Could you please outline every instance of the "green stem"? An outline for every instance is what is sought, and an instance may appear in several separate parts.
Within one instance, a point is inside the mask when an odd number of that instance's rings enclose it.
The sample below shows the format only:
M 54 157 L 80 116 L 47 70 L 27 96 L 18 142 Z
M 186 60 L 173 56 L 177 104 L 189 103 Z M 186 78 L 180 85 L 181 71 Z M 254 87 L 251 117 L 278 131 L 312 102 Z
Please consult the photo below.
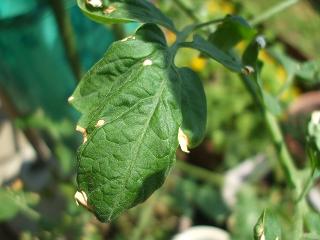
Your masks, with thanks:
M 259 24 L 263 22 L 272 17 L 280 12 L 285 10 L 290 7 L 299 2 L 299 0 L 287 0 L 282 2 L 281 2 L 267 10 L 263 13 L 251 20 L 250 23 L 254 26 Z
M 178 160 L 176 164 L 177 168 L 189 175 L 197 179 L 199 179 L 205 181 L 210 184 L 211 184 L 216 187 L 222 185 L 224 181 L 223 175 L 217 174 L 203 168 L 192 165 L 185 162 L 181 160 Z
M 56 18 L 57 24 L 59 28 L 60 35 L 61 35 L 64 47 L 65 53 L 73 73 L 76 78 L 76 80 L 80 81 L 82 73 L 81 68 L 80 59 L 77 50 L 75 42 L 73 29 L 72 27 L 70 18 L 67 11 L 65 10 L 63 1 L 61 0 L 49 0 L 50 3 Z
M 298 171 L 288 150 L 279 125 L 277 120 L 274 115 L 267 110 L 264 110 L 263 114 L 264 116 L 265 121 L 268 127 L 275 146 L 278 154 L 280 163 L 288 181 L 291 186 L 295 188 L 299 187 L 300 181 L 299 183 Z
M 298 171 L 290 154 L 288 150 L 281 130 L 278 122 L 275 116 L 266 109 L 265 108 L 260 97 L 256 94 L 256 90 L 254 85 L 253 85 L 251 80 L 247 76 L 242 75 L 241 77 L 245 85 L 252 96 L 253 99 L 257 105 L 262 111 L 265 122 L 268 128 L 272 138 L 274 145 L 275 145 L 281 166 L 290 185 L 295 188 L 299 187 L 300 184 L 298 175 Z
M 181 0 L 174 0 L 175 4 L 191 19 L 195 22 L 199 22 L 199 21 L 198 17 L 194 14 L 194 11 L 193 11 L 186 6 Z
M 219 18 L 217 19 L 211 20 L 207 22 L 202 23 L 194 25 L 194 30 L 198 30 L 197 29 L 205 27 L 210 25 L 219 23 L 225 20 L 225 18 Z
M 296 203 L 299 203 L 304 197 L 305 199 L 305 197 L 313 185 L 313 183 L 315 170 L 314 168 L 311 172 L 311 173 L 308 178 L 303 187 L 303 189 L 298 197 L 296 201 Z

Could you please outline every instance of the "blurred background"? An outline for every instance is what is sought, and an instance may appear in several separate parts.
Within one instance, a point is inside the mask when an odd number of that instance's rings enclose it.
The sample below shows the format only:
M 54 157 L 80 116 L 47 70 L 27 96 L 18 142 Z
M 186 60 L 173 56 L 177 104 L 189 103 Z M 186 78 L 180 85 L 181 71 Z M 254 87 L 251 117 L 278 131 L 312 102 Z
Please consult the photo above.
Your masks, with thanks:
M 82 15 L 74 0 L 0 0 L 0 239 L 163 239 L 167 239 L 194 226 L 211 226 L 180 239 L 188 240 L 196 234 L 208 232 L 208 239 L 252 239 L 253 227 L 264 208 L 269 207 L 278 218 L 285 232 L 292 224 L 291 214 L 292 202 L 286 200 L 287 191 L 283 174 L 277 162 L 276 154 L 260 113 L 237 75 L 226 70 L 220 65 L 201 56 L 194 50 L 181 50 L 176 59 L 177 66 L 189 66 L 200 75 L 204 83 L 208 104 L 207 134 L 203 143 L 187 155 L 178 150 L 176 167 L 172 171 L 164 186 L 143 204 L 132 209 L 110 224 L 99 223 L 94 216 L 75 204 L 73 196 L 76 191 L 75 171 L 76 167 L 76 152 L 82 137 L 74 130 L 79 115 L 67 102 L 81 77 L 95 62 L 101 58 L 112 42 L 133 33 L 139 25 L 135 23 L 110 26 L 98 25 Z M 305 152 L 305 127 L 311 112 L 320 108 L 320 61 L 319 57 L 320 41 L 320 2 L 301 0 L 286 10 L 257 24 L 258 34 L 264 34 L 268 47 L 260 53 L 259 57 L 265 64 L 262 73 L 263 86 L 280 101 L 279 116 L 288 146 L 299 168 L 308 170 L 308 163 Z M 206 21 L 230 14 L 240 15 L 253 22 L 265 11 L 282 2 L 278 0 L 261 1 L 249 0 L 154 0 L 155 4 L 175 21 L 179 28 L 195 21 Z M 305 227 L 308 232 L 320 235 L 320 192 L 318 183 L 311 191 L 308 198 L 313 210 L 309 212 Z M 173 33 L 165 31 L 169 44 L 176 38 Z M 242 53 L 247 43 L 242 42 L 235 49 Z M 283 239 L 292 239 L 289 231 Z

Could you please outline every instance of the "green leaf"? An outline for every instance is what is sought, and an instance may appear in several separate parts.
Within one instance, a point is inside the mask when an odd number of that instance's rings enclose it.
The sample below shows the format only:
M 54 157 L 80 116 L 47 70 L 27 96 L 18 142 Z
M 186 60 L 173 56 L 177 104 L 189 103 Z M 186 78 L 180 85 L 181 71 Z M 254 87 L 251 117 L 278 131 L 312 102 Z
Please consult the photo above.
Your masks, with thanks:
M 192 42 L 187 42 L 181 43 L 181 47 L 185 47 L 192 48 L 198 50 L 202 53 L 215 60 L 227 68 L 235 72 L 236 72 L 240 73 L 242 69 L 242 64 L 237 59 L 233 57 L 221 50 L 215 45 L 204 39 L 198 35 L 196 35 L 193 40 Z
M 102 23 L 110 24 L 114 23 L 133 22 L 131 21 L 146 23 L 152 23 L 161 25 L 175 32 L 175 28 L 171 20 L 168 18 L 158 9 L 152 4 L 144 0 L 90 0 L 77 0 L 78 5 L 85 15 L 97 22 Z M 94 7 L 95 4 L 90 4 L 87 2 L 102 2 L 96 7 Z
M 244 65 L 250 66 L 254 68 L 254 70 L 257 70 L 258 58 L 260 47 L 255 38 L 249 45 L 246 49 L 243 55 L 242 60 L 242 61 Z
M 202 141 L 205 136 L 207 117 L 207 107 L 205 94 L 202 83 L 197 74 L 190 69 L 186 68 L 183 68 L 178 71 L 182 80 L 183 78 L 182 93 L 182 102 L 181 107 L 183 119 L 182 126 L 183 133 L 187 136 L 188 140 L 188 147 L 193 148 L 199 145 Z
M 311 233 L 315 233 L 320 235 L 320 227 L 319 229 L 320 223 L 320 215 L 318 213 L 312 212 L 310 212 L 305 215 L 305 222 L 307 230 Z
M 241 41 L 244 40 L 251 39 L 256 33 L 256 32 L 249 24 L 246 20 L 239 16 L 227 16 L 223 22 L 223 23 L 219 25 L 216 31 L 212 33 L 209 37 L 209 41 L 220 48 L 221 50 L 228 51 Z
M 23 212 L 27 214 L 28 216 L 32 217 L 35 215 L 34 210 L 31 210 L 30 206 L 38 203 L 39 199 L 38 195 L 37 195 L 33 193 L 27 193 L 19 191 L 12 191 L 14 190 L 0 188 L 0 222 L 2 221 L 11 219 L 16 216 L 19 212 Z
M 319 84 L 320 82 L 320 60 L 313 60 L 301 64 L 300 67 L 300 69 L 296 72 L 297 76 L 305 80 L 307 83 L 312 84 Z
M 281 229 L 278 222 L 276 218 L 270 211 L 266 210 L 264 210 L 254 228 L 254 239 L 257 240 L 280 240 L 281 238 Z
M 201 210 L 204 215 L 211 219 L 220 223 L 222 223 L 226 218 L 228 213 L 228 209 L 218 189 L 214 189 L 208 185 L 204 185 L 206 186 L 198 186 L 198 190 L 194 198 L 197 207 Z
M 122 41 L 115 42 L 109 49 L 106 54 L 84 77 L 71 98 L 71 102 L 83 115 L 79 123 L 87 140 L 80 148 L 78 152 L 78 173 L 77 178 L 79 191 L 86 194 L 87 206 L 101 221 L 110 221 L 126 210 L 145 200 L 158 188 L 162 185 L 169 171 L 175 160 L 175 154 L 178 144 L 178 130 L 182 122 L 182 115 L 180 110 L 181 98 L 181 78 L 179 74 L 180 70 L 173 65 L 173 58 L 166 44 L 164 35 L 156 25 L 146 24 L 141 27 L 132 38 Z

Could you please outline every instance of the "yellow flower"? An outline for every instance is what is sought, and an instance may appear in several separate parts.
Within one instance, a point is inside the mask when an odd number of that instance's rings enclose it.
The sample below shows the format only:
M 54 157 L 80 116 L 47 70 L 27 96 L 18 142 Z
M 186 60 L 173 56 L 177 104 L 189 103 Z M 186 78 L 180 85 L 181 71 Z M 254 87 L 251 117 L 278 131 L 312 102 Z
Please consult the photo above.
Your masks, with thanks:
M 172 32 L 168 30 L 166 30 L 165 33 L 167 42 L 169 45 L 173 44 L 176 40 L 176 34 L 175 34 Z
M 223 12 L 227 14 L 231 14 L 235 12 L 235 9 L 233 4 L 228 2 L 223 1 L 220 3 L 220 7 L 222 11 Z
M 197 72 L 202 71 L 204 68 L 206 64 L 207 60 L 201 57 L 197 56 L 198 57 L 193 57 L 191 61 L 191 64 L 190 65 L 193 70 Z
M 276 62 L 273 57 L 268 54 L 266 50 L 261 50 L 259 53 L 259 59 L 263 61 L 265 63 L 271 64 L 275 65 L 276 63 Z
M 210 13 L 215 13 L 219 12 L 220 8 L 218 3 L 214 0 L 215 1 L 209 1 L 207 5 L 207 8 Z
M 287 73 L 283 67 L 282 66 L 278 66 L 276 72 L 276 74 L 277 78 L 282 85 L 285 84 L 285 83 L 287 79 Z

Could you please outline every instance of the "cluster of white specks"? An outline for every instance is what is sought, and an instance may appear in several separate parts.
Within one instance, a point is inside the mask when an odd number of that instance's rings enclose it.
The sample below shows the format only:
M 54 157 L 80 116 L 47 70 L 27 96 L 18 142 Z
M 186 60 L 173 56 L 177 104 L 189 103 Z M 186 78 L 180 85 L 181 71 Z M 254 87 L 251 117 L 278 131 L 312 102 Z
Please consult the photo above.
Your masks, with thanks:
M 255 70 L 254 69 L 252 66 L 246 66 L 242 69 L 242 73 L 246 75 L 250 75 L 250 74 L 254 73 Z
M 266 46 L 266 41 L 264 37 L 260 35 L 261 36 L 257 36 L 256 39 L 256 41 L 258 44 L 260 48 L 265 48 Z
M 146 59 L 143 63 L 143 66 L 151 66 L 153 63 L 154 62 L 150 59 Z
M 104 5 L 103 4 L 102 0 L 87 0 L 87 4 L 90 5 L 95 8 L 100 8 Z

